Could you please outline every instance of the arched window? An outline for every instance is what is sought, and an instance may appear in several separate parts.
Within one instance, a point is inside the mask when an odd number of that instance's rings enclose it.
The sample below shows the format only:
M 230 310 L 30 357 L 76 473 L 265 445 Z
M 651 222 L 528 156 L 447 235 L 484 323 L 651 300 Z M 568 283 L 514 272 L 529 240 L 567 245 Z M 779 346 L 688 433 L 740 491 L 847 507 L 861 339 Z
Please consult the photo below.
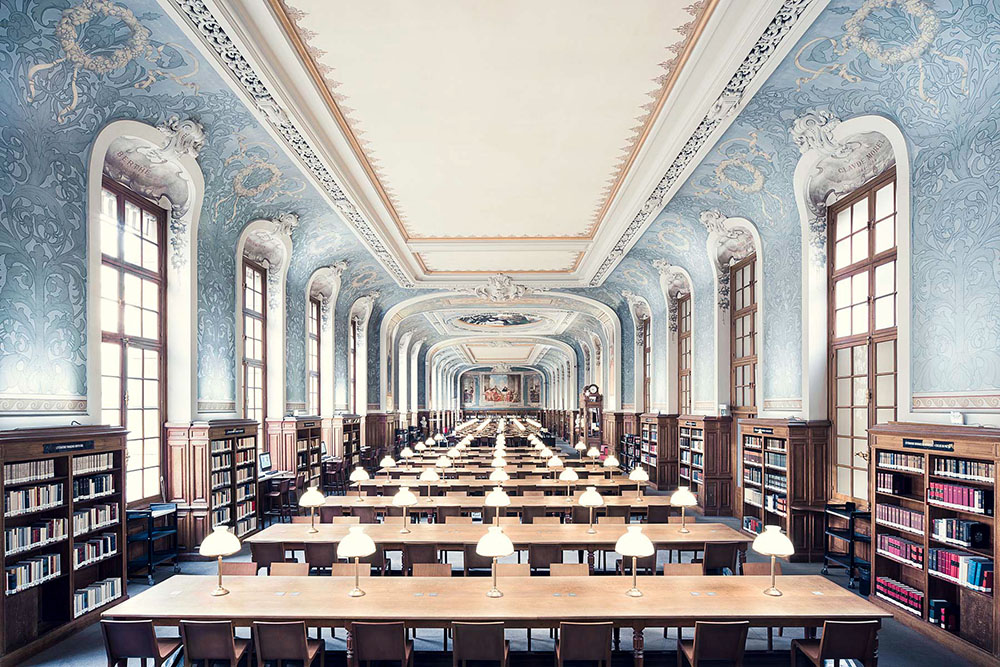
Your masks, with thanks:
M 356 318 L 352 318 L 349 329 L 348 352 L 348 402 L 347 409 L 349 413 L 357 414 L 357 363 L 358 329 L 359 323 Z
M 165 272 L 166 210 L 106 177 L 101 192 L 100 246 L 101 416 L 103 423 L 122 426 L 127 429 L 126 503 L 134 503 L 161 495 L 160 481 L 164 439 L 162 432 L 166 399 L 164 339 L 166 315 L 166 277 Z
M 643 383 L 642 387 L 643 403 L 643 409 L 647 412 L 652 412 L 651 397 L 652 355 L 651 351 L 652 347 L 651 337 L 651 318 L 642 319 L 643 339 L 642 359 L 643 375 Z
M 691 295 L 689 293 L 677 297 L 678 337 L 678 410 L 680 414 L 691 414 L 692 404 L 692 328 Z
M 895 167 L 884 173 L 828 207 L 829 307 L 831 366 L 829 400 L 836 441 L 834 482 L 836 494 L 868 502 L 868 428 L 876 424 L 895 420 L 897 403 L 897 307 L 896 300 L 897 208 Z
M 308 387 L 308 409 L 310 414 L 317 415 L 321 414 L 320 394 L 321 390 L 321 371 L 320 367 L 321 347 L 321 316 L 322 306 L 319 299 L 312 297 L 308 300 L 307 326 L 308 338 L 307 361 Z
M 757 335 L 756 326 L 757 308 L 756 253 L 730 266 L 730 286 L 732 294 L 731 337 L 731 393 L 730 400 L 732 413 L 735 418 L 748 418 L 756 416 L 757 410 L 756 385 L 755 381 L 757 365 Z
M 267 353 L 266 349 L 267 327 L 267 269 L 260 263 L 244 256 L 243 263 L 242 312 L 243 316 L 243 347 L 242 368 L 244 417 L 258 422 L 260 430 L 258 437 L 258 447 L 264 447 L 265 439 L 262 434 L 267 413 L 266 391 L 267 375 Z

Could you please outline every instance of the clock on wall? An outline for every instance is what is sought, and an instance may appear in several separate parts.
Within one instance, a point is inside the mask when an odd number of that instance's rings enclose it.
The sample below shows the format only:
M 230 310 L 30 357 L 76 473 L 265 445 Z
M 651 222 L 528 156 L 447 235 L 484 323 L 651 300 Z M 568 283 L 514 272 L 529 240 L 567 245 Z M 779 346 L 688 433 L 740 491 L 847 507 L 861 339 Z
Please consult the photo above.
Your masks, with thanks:
M 584 394 L 588 397 L 595 397 L 599 395 L 599 387 L 595 384 L 591 384 L 584 387 Z

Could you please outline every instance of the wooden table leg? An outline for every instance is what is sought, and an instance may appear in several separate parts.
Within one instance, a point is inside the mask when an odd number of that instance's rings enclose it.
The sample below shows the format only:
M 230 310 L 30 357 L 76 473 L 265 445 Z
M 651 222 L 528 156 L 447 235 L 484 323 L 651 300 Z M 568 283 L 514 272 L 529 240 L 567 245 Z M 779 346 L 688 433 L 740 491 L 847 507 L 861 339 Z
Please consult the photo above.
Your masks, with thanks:
M 633 654 L 635 667 L 643 667 L 644 661 L 644 644 L 643 627 L 639 626 L 633 626 Z
M 593 547 L 589 547 L 587 551 L 588 555 L 587 556 L 590 574 L 594 574 L 595 558 L 595 552 Z
M 346 663 L 347 667 L 355 667 L 354 659 L 354 652 L 353 639 L 352 626 L 349 624 L 346 625 Z

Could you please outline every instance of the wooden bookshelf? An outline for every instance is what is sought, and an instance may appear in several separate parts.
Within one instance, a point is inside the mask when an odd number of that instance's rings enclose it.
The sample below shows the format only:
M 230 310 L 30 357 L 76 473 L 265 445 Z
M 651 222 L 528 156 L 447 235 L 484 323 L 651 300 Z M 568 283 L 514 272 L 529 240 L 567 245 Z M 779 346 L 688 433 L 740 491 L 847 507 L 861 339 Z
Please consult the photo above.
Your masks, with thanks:
M 735 511 L 742 523 L 743 530 L 752 534 L 760 533 L 764 525 L 779 525 L 794 543 L 796 553 L 791 560 L 810 562 L 823 560 L 825 548 L 826 504 L 829 498 L 829 473 L 827 463 L 829 422 L 750 418 L 739 420 L 738 459 L 742 476 Z
M 677 419 L 678 485 L 688 485 L 697 498 L 700 506 L 706 516 L 731 515 L 733 511 L 733 473 L 731 439 L 732 418 L 728 416 L 680 415 Z
M 995 665 L 1000 653 L 1000 617 L 992 571 L 998 535 L 996 517 L 1000 507 L 997 503 L 996 471 L 1000 458 L 1000 429 L 894 422 L 868 430 L 873 439 L 870 479 L 872 502 L 872 601 L 894 613 L 898 620 L 918 629 L 976 663 Z M 901 603 L 884 592 L 889 585 L 894 594 L 901 588 L 897 584 L 907 587 L 912 604 Z M 960 565 L 961 571 L 948 571 L 947 561 Z
M 319 485 L 322 472 L 322 460 L 321 446 L 322 436 L 321 419 L 317 417 L 297 417 L 295 423 L 295 462 L 296 484 L 297 488 L 304 492 L 310 486 Z
M 0 431 L 0 484 L 5 502 L 0 524 L 5 540 L 2 556 L 5 577 L 3 602 L 0 608 L 0 665 L 14 665 L 98 619 L 100 612 L 124 599 L 126 587 L 125 524 L 125 429 L 98 425 Z M 22 568 L 16 580 L 8 569 L 31 562 L 36 563 L 30 575 Z
M 664 415 L 653 413 L 640 415 L 639 424 L 638 447 L 639 464 L 646 470 L 651 482 L 659 490 L 673 489 L 677 487 L 678 459 L 676 415 Z
M 357 415 L 342 415 L 342 445 L 341 456 L 345 464 L 352 467 L 359 464 L 360 460 L 361 444 L 361 418 Z

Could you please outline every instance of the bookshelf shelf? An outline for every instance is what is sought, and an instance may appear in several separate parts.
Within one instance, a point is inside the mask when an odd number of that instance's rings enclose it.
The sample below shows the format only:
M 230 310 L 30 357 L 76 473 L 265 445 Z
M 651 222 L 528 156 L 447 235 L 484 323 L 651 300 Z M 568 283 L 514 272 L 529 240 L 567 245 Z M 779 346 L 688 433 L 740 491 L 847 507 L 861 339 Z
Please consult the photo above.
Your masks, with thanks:
M 124 598 L 123 528 L 119 520 L 124 510 L 125 430 L 120 428 L 94 425 L 0 431 L 0 487 L 4 500 L 4 513 L 0 520 L 6 546 L 0 555 L 5 573 L 4 594 L 0 608 L 0 666 L 16 665 L 73 632 L 97 620 L 90 607 L 78 611 L 73 607 L 78 591 L 92 587 L 97 580 L 111 580 L 118 596 L 107 604 Z M 82 552 L 92 556 L 78 565 L 74 561 Z M 97 518 L 115 517 L 97 524 Z M 97 544 L 103 545 L 98 553 L 94 553 Z
M 874 542 L 881 545 L 880 536 L 904 536 L 907 542 L 918 545 L 924 555 L 921 563 L 908 563 L 879 551 L 871 572 L 873 580 L 893 579 L 910 588 L 925 601 L 919 613 L 877 593 L 874 601 L 893 611 L 906 610 L 899 618 L 978 664 L 994 663 L 1000 655 L 998 637 L 998 603 L 992 591 L 997 528 L 993 519 L 997 511 L 995 470 L 1000 454 L 1000 429 L 908 423 L 890 423 L 872 428 L 873 446 L 870 484 L 875 491 Z
M 762 524 L 777 524 L 787 533 L 795 546 L 796 553 L 792 560 L 819 561 L 824 557 L 826 538 L 824 513 L 829 494 L 825 465 L 827 458 L 827 435 L 829 421 L 803 421 L 749 418 L 739 420 L 736 460 L 743 470 L 735 476 L 740 481 L 742 501 L 735 504 L 734 512 L 741 520 L 744 531 L 756 536 Z M 759 505 L 754 502 L 758 491 L 762 497 Z

